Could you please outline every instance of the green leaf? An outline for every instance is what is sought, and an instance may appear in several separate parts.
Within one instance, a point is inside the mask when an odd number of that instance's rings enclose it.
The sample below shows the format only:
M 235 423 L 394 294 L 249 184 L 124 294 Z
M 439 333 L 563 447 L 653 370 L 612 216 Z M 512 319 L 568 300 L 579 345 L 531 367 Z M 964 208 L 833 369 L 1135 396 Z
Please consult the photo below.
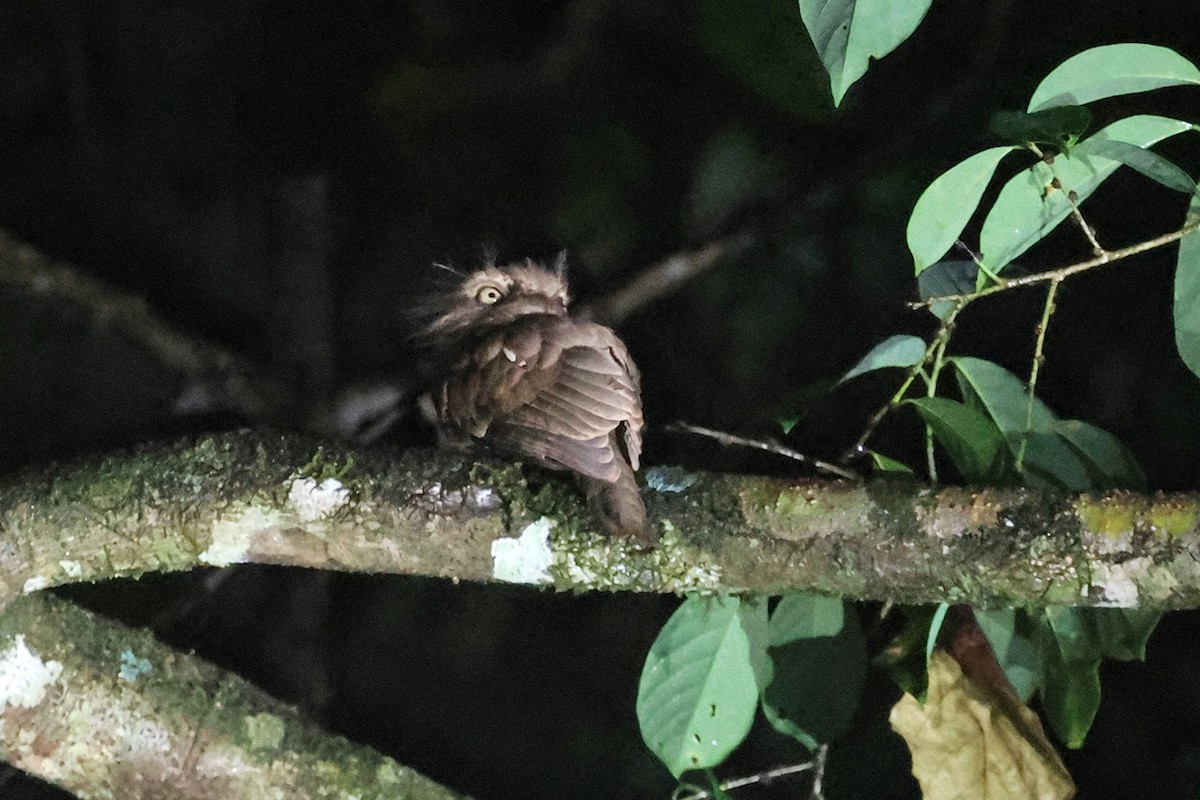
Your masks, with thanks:
M 1072 208 L 1066 192 L 1074 192 L 1076 204 L 1081 203 L 1121 165 L 1120 161 L 1098 154 L 1109 142 L 1120 141 L 1140 147 L 1147 147 L 1193 127 L 1190 123 L 1158 116 L 1139 115 L 1114 122 L 1075 147 L 1069 157 L 1058 157 L 1053 168 L 1040 161 L 1009 180 L 1004 186 L 984 221 L 980 236 L 981 257 L 992 272 L 997 272 L 1047 235 L 1071 214 Z M 1063 190 L 1052 188 L 1055 172 L 1061 181 Z
M 1091 488 L 1100 489 L 1122 488 L 1141 490 L 1146 487 L 1145 475 L 1133 454 L 1114 436 L 1100 428 L 1085 422 L 1076 420 L 1056 420 L 1054 424 L 1055 429 L 1083 460 L 1091 477 Z
M 1095 619 L 1087 608 L 1051 606 L 1046 608 L 1043 613 L 1056 641 L 1063 660 L 1069 663 L 1075 662 L 1088 663 L 1099 660 L 1103 654 L 1099 634 L 1095 625 Z
M 876 470 L 882 473 L 897 473 L 911 476 L 915 474 L 911 468 L 901 462 L 873 450 L 869 450 L 870 457 Z
M 933 614 L 926 637 L 925 648 L 925 657 L 927 663 L 931 657 L 937 645 L 937 641 L 949 610 L 950 606 L 948 602 L 940 602 Z
M 1195 375 L 1200 376 L 1200 230 L 1194 230 L 1180 240 L 1174 283 L 1174 325 L 1176 346 L 1182 360 Z M 1200 198 L 1194 197 L 1190 204 L 1187 217 L 1189 225 L 1200 221 Z
M 940 296 L 966 294 L 976 290 L 976 279 L 979 272 L 978 267 L 972 260 L 941 260 L 921 272 L 917 278 L 919 294 L 922 300 Z M 949 300 L 930 304 L 929 309 L 936 317 L 944 320 L 954 306 Z
M 1048 482 L 1073 491 L 1081 491 L 1091 487 L 1091 480 L 1084 463 L 1054 428 L 1058 418 L 1039 398 L 1032 398 L 1032 409 L 1025 384 L 1009 371 L 992 362 L 970 357 L 955 357 L 950 360 L 956 368 L 960 389 L 968 402 L 986 413 L 995 422 L 1014 457 L 1019 453 L 1022 439 L 1026 439 L 1024 458 L 1024 478 L 1033 483 Z M 1027 414 L 1030 423 L 1026 432 Z
M 768 630 L 770 647 L 777 647 L 799 639 L 838 635 L 844 624 L 844 603 L 841 598 L 805 593 L 793 593 L 784 596 L 771 614 Z
M 1065 663 L 1051 655 L 1041 692 L 1042 704 L 1048 720 L 1057 737 L 1073 750 L 1083 746 L 1100 704 L 1101 692 L 1099 677 L 1099 661 Z M 1048 652 L 1053 653 L 1053 648 L 1048 648 Z
M 1018 148 L 1012 147 L 996 147 L 973 155 L 948 170 L 933 181 L 920 196 L 909 219 L 906 236 L 909 249 L 913 256 L 916 275 L 920 275 L 946 254 L 955 243 L 978 206 L 979 202 L 1001 159 Z
M 754 718 L 758 695 L 747 628 L 754 628 L 753 616 L 764 614 L 761 603 L 744 607 L 736 597 L 716 598 L 689 597 L 665 624 L 648 653 L 639 686 L 636 709 L 643 739 L 677 779 L 685 770 L 707 768 L 720 763 L 744 738 Z
M 1027 702 L 1042 683 L 1042 668 L 1041 659 L 1037 648 L 1027 632 L 1018 629 L 1018 612 L 1014 609 L 1004 609 L 984 610 L 976 609 L 974 613 L 977 621 L 987 637 L 1006 676 L 1022 700 Z
M 850 86 L 866 72 L 870 58 L 878 59 L 889 53 L 911 35 L 931 5 L 932 0 L 799 0 L 801 17 L 829 75 L 835 105 L 839 104 Z
M 964 478 L 971 483 L 986 483 L 1000 481 L 1007 471 L 1006 455 L 1007 449 L 1006 443 L 995 423 L 979 411 L 956 401 L 938 397 L 908 399 L 904 402 L 914 406 L 947 452 Z
M 1126 661 L 1135 660 L 1144 661 L 1146 644 L 1161 618 L 1163 613 L 1157 611 L 1133 608 L 1094 608 L 1089 610 L 1094 617 L 1102 651 L 1105 657 Z
M 1069 105 L 1051 108 L 1034 113 L 1029 113 L 1011 110 L 1003 110 L 995 113 L 988 124 L 990 128 L 998 137 L 1017 144 L 1034 143 L 1055 145 L 1059 150 L 1069 150 L 1092 123 L 1092 113 L 1083 106 Z
M 1096 143 L 1090 150 L 1097 155 L 1120 162 L 1166 187 L 1192 196 L 1197 193 L 1197 184 L 1184 170 L 1165 158 L 1149 150 L 1126 142 L 1113 140 Z
M 1095 47 L 1075 55 L 1050 72 L 1033 93 L 1028 108 L 1031 112 L 1055 106 L 1084 104 L 1101 98 L 1146 91 L 1169 86 L 1200 83 L 1200 71 L 1189 61 L 1168 48 L 1140 43 L 1126 43 Z
M 848 614 L 838 635 L 795 639 L 769 651 L 774 667 L 774 679 L 761 696 L 764 715 L 777 730 L 798 740 L 811 750 L 819 743 L 831 741 L 847 729 L 858 706 L 866 671 L 867 660 L 865 643 L 856 614 Z
M 753 13 L 748 13 L 741 5 L 723 0 L 701 0 L 695 6 L 696 28 L 700 44 L 709 55 L 736 79 L 786 113 L 804 117 L 828 113 L 830 103 L 828 94 L 820 79 L 821 64 L 799 17 L 795 3 L 790 0 L 769 0 L 755 4 Z
M 926 348 L 925 342 L 919 337 L 908 335 L 892 335 L 874 347 L 855 365 L 838 380 L 839 384 L 870 371 L 891 367 L 910 367 L 921 362 Z

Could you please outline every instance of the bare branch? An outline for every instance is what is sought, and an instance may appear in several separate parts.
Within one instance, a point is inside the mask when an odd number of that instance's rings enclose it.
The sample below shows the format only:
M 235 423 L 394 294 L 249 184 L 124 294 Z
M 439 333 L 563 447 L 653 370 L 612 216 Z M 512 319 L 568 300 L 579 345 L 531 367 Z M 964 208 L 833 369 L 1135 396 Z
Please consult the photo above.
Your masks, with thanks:
M 709 438 L 727 446 L 745 447 L 760 450 L 785 457 L 810 466 L 819 471 L 850 480 L 861 480 L 861 476 L 851 470 L 807 456 L 800 452 L 772 440 L 753 439 L 682 422 L 676 422 L 665 426 L 666 429 L 691 433 Z
M 720 789 L 725 792 L 751 785 L 764 784 L 769 784 L 781 778 L 803 773 L 817 768 L 823 771 L 828 745 L 820 745 L 813 760 L 797 764 L 787 765 L 770 769 L 751 775 L 725 781 L 720 784 Z M 712 791 L 701 789 L 691 793 L 679 796 L 676 800 L 707 800 L 715 795 Z M 821 797 L 820 787 L 815 782 L 811 797 L 816 798 Z
M 164 368 L 181 376 L 186 382 L 176 401 L 176 409 L 183 414 L 229 409 L 255 422 L 276 423 L 285 418 L 291 392 L 283 384 L 267 376 L 261 368 L 227 351 L 180 332 L 156 315 L 143 299 L 117 290 L 67 265 L 51 262 L 30 246 L 17 242 L 0 232 L 0 283 L 20 290 L 35 298 L 67 303 L 84 312 L 95 327 L 116 329 L 150 353 Z
M 617 327 L 630 316 L 651 303 L 680 289 L 684 284 L 711 269 L 722 260 L 742 252 L 752 245 L 753 237 L 748 234 L 739 234 L 709 243 L 695 250 L 678 252 L 647 268 L 634 278 L 622 289 L 579 308 L 577 313 L 584 318 L 595 320 L 611 327 Z

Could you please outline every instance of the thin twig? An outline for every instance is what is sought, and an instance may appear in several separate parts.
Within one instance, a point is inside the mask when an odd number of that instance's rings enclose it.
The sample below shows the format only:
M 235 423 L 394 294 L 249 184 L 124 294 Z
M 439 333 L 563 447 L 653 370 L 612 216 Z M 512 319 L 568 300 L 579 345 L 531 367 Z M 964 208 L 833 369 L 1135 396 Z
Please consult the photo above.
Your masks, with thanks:
M 828 744 L 821 744 L 818 749 L 815 760 L 814 778 L 810 796 L 812 800 L 824 800 L 823 789 L 823 779 L 827 761 L 828 749 Z
M 1086 222 L 1081 213 L 1074 192 L 1065 190 L 1056 175 L 1053 183 L 1055 187 L 1064 192 L 1066 198 L 1072 209 L 1072 216 L 1092 246 L 1094 256 L 1103 256 L 1107 251 L 1098 241 L 1094 228 Z
M 817 770 L 812 798 L 820 798 L 818 786 L 824 767 L 827 745 L 821 745 L 818 749 L 817 754 L 812 761 L 779 767 L 751 775 L 729 780 L 720 784 L 720 790 L 726 792 L 746 786 L 760 784 L 766 784 L 783 777 L 802 773 L 811 770 Z M 714 792 L 698 788 L 691 794 L 679 796 L 676 800 L 707 800 L 714 796 Z
M 839 458 L 839 462 L 844 464 L 862 454 L 866 443 L 887 414 L 898 407 L 916 377 L 921 374 L 924 366 L 944 351 L 957 316 L 970 300 L 962 298 L 950 298 L 953 306 L 943 319 L 941 325 L 928 345 L 920 361 L 909 368 L 904 380 L 890 399 L 870 418 L 861 435 Z
M 1075 193 L 1064 186 L 1055 168 L 1053 155 L 1044 154 L 1036 143 L 1030 142 L 1026 146 L 1038 156 L 1049 169 L 1053 177 L 1051 185 L 1055 190 L 1062 192 L 1072 209 L 1072 216 L 1092 246 L 1094 256 L 1101 256 L 1107 252 L 1099 243 L 1094 230 L 1084 219 L 1079 209 Z
M 1200 219 L 1185 225 L 1180 229 L 1122 249 L 1104 252 L 1104 254 L 1091 259 L 1054 270 L 1008 279 L 1002 284 L 989 286 L 974 292 L 929 297 L 923 300 L 910 303 L 909 307 L 913 309 L 921 309 L 940 302 L 970 302 L 979 298 L 1016 288 L 1059 280 L 1175 242 L 1192 233 L 1200 227 Z
M 953 327 L 953 319 L 949 317 L 948 322 L 944 322 L 935 339 L 937 346 L 934 353 L 927 383 L 927 397 L 935 397 L 941 370 L 945 362 L 945 354 Z M 931 484 L 938 485 L 938 476 L 935 456 L 933 428 L 926 424 L 925 431 L 927 465 Z M 958 314 L 958 309 L 954 309 L 954 316 Z
M 677 291 L 684 284 L 712 268 L 723 259 L 742 252 L 751 246 L 754 240 L 753 235 L 742 233 L 711 242 L 695 250 L 677 252 L 646 268 L 620 289 L 607 296 L 577 308 L 576 314 L 586 319 L 592 319 L 616 327 L 637 311 L 662 297 Z
M 1056 293 L 1061 283 L 1061 279 L 1051 281 L 1045 302 L 1041 319 L 1038 324 L 1034 356 L 1027 388 L 1028 393 L 1026 415 L 1026 419 L 1018 452 L 1016 456 L 1015 467 L 1019 474 L 1023 469 L 1023 460 L 1025 455 L 1032 426 L 1036 384 L 1038 379 L 1041 367 L 1045 360 L 1044 353 L 1044 344 L 1050 318 L 1054 312 Z
M 792 459 L 810 465 L 816 469 L 850 480 L 858 481 L 862 478 L 853 470 L 812 458 L 772 440 L 753 439 L 682 422 L 667 424 L 666 429 L 685 432 L 707 437 L 727 446 L 739 446 L 757 449 Z

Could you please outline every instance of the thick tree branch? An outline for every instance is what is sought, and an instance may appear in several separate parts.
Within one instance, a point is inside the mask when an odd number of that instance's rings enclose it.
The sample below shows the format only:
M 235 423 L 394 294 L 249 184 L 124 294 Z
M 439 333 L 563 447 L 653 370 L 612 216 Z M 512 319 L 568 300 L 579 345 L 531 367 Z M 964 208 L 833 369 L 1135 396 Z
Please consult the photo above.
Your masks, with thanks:
M 281 797 L 293 798 L 451 800 L 460 796 L 375 751 L 324 732 L 240 678 L 159 643 L 148 632 L 129 630 L 43 592 L 14 603 L 0 615 L 0 758 L 86 798 L 110 798 L 192 800 Z
M 570 481 L 553 474 L 435 452 L 352 452 L 299 437 L 241 432 L 172 445 L 157 445 L 72 468 L 34 472 L 0 485 L 0 605 L 50 585 L 243 562 L 268 563 L 351 571 L 405 573 L 479 581 L 506 580 L 574 589 L 616 589 L 663 592 L 702 588 L 775 594 L 800 588 L 855 598 L 927 604 L 944 600 L 985 605 L 1100 604 L 1169 608 L 1200 607 L 1200 495 L 1148 496 L 1121 492 L 1073 497 L 1028 489 L 938 489 L 907 482 L 846 483 L 693 473 L 668 467 L 644 470 L 651 520 L 665 535 L 651 552 L 591 533 L 591 518 Z

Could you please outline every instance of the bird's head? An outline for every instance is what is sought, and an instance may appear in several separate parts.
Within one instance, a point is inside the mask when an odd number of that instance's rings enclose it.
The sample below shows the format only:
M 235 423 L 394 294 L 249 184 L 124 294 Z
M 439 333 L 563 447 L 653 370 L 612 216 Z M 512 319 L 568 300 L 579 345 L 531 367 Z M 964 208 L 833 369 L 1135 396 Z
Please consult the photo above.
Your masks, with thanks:
M 415 336 L 418 343 L 434 346 L 440 341 L 452 341 L 473 333 L 507 325 L 524 317 L 541 315 L 566 316 L 569 298 L 563 261 L 560 257 L 553 269 L 528 259 L 502 266 L 491 264 L 463 276 L 458 284 L 451 289 L 427 296 L 417 310 L 419 324 Z

